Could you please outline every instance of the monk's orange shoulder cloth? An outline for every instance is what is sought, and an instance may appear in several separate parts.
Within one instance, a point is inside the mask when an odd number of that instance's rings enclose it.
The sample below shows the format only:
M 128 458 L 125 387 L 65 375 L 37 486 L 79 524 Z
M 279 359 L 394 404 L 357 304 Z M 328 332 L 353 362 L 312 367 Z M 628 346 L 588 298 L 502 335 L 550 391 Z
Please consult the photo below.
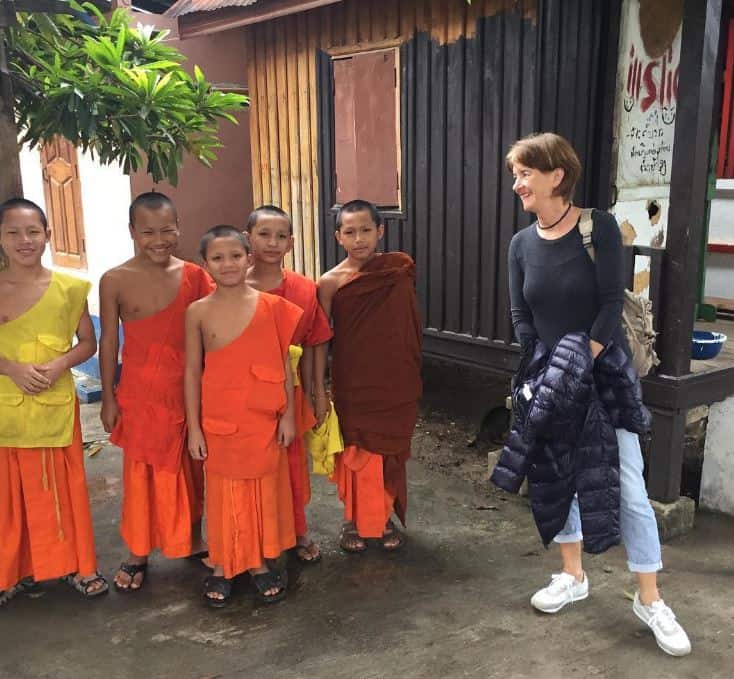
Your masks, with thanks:
M 421 344 L 422 332 L 415 291 L 415 264 L 407 254 L 394 252 L 376 256 L 337 290 L 332 305 L 334 332 L 331 375 L 334 401 L 346 447 L 352 445 L 384 455 L 408 456 L 417 414 L 417 405 L 422 391 L 421 374 Z
M 122 372 L 116 395 L 120 416 L 110 440 L 123 449 L 126 456 L 160 470 L 178 472 L 185 440 L 185 414 L 183 384 L 185 356 L 185 311 L 191 303 L 209 294 L 215 286 L 204 270 L 190 262 L 185 262 L 178 294 L 170 305 L 152 316 L 123 323 L 124 339 L 122 354 Z
M 257 479 L 274 473 L 278 470 L 280 449 L 276 437 L 279 417 L 287 407 L 285 359 L 294 334 L 303 313 L 301 309 L 281 298 L 260 292 L 255 313 L 247 326 L 237 338 L 221 348 L 205 353 L 205 366 L 202 378 L 202 427 L 205 434 L 208 452 L 206 463 L 207 471 L 231 479 Z
M 282 283 L 279 287 L 268 291 L 271 294 L 277 295 L 300 307 L 304 312 L 291 344 L 306 346 L 313 346 L 328 341 L 333 336 L 328 320 L 317 299 L 317 288 L 315 282 L 308 278 L 295 272 L 284 270 Z

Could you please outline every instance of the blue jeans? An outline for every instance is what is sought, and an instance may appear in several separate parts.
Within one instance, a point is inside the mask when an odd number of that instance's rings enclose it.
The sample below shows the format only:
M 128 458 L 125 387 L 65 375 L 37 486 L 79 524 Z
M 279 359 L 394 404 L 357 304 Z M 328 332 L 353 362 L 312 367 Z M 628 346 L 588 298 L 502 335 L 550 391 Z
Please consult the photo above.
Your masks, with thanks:
M 638 435 L 623 429 L 616 429 L 618 443 L 620 470 L 620 529 L 622 541 L 626 550 L 629 570 L 636 573 L 652 573 L 662 569 L 660 541 L 655 514 L 649 502 L 643 477 L 643 462 Z M 558 543 L 571 543 L 583 541 L 583 537 L 577 497 L 574 497 L 565 526 L 553 540 Z

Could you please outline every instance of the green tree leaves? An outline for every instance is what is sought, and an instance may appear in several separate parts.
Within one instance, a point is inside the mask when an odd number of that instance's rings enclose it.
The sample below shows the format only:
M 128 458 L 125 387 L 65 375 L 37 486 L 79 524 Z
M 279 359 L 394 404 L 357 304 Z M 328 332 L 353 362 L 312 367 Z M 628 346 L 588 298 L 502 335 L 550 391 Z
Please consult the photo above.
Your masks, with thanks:
M 175 184 L 185 151 L 208 166 L 216 157 L 214 150 L 221 146 L 216 132 L 221 119 L 237 123 L 232 113 L 248 105 L 247 96 L 215 90 L 196 65 L 193 78 L 182 67 L 183 55 L 163 42 L 168 31 L 154 32 L 151 26 L 130 27 L 128 14 L 119 9 L 106 18 L 91 3 L 80 5 L 72 0 L 69 4 L 79 15 L 20 14 L 18 25 L 8 30 L 9 66 L 14 85 L 16 118 L 22 141 L 33 146 L 60 134 L 104 164 L 119 162 L 125 174 L 140 169 L 144 163 L 155 181 L 167 180 Z M 94 18 L 91 23 L 82 18 L 84 13 Z

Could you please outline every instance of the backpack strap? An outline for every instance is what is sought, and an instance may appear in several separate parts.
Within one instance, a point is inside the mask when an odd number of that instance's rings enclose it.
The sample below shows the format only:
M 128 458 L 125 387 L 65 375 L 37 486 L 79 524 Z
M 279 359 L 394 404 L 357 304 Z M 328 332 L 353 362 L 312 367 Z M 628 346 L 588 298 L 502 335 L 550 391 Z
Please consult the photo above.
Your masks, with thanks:
M 586 208 L 581 210 L 581 215 L 579 223 L 579 231 L 582 237 L 582 243 L 593 263 L 595 260 L 595 250 L 592 242 L 593 222 L 592 216 L 593 208 Z

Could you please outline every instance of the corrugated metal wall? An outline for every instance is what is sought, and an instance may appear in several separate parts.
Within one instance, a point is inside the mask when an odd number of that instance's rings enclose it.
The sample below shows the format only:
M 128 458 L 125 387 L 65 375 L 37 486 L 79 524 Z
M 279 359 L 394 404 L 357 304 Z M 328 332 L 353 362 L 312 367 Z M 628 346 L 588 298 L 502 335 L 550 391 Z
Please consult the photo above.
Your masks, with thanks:
M 248 78 L 251 100 L 251 132 L 254 204 L 275 203 L 290 212 L 294 221 L 295 250 L 288 264 L 299 271 L 315 278 L 323 268 L 320 258 L 318 227 L 321 213 L 318 164 L 318 137 L 316 59 L 318 50 L 358 50 L 386 42 L 401 43 L 411 39 L 417 30 L 431 33 L 438 44 L 454 41 L 466 33 L 473 34 L 479 17 L 518 8 L 531 14 L 536 2 L 518 2 L 514 0 L 474 0 L 470 6 L 463 0 L 346 0 L 337 4 L 248 27 L 246 35 Z
M 418 288 L 426 331 L 426 351 L 447 357 L 506 369 L 515 363 L 508 309 L 506 250 L 514 232 L 528 221 L 519 211 L 502 158 L 510 144 L 521 135 L 538 130 L 556 130 L 572 139 L 588 171 L 578 202 L 606 206 L 610 163 L 614 83 L 620 0 L 474 0 L 470 6 L 463 0 L 347 0 L 337 4 L 250 27 L 247 34 L 250 95 L 254 201 L 277 203 L 293 215 L 296 241 L 292 267 L 314 277 L 337 261 L 338 254 L 333 235 L 334 174 L 331 55 L 401 44 L 401 125 L 403 160 L 403 210 L 387 215 L 386 247 L 411 252 L 418 264 Z
M 515 358 L 508 346 L 513 342 L 510 320 L 506 256 L 512 234 L 528 223 L 511 189 L 512 179 L 504 165 L 504 154 L 515 139 L 532 131 L 555 130 L 572 140 L 587 171 L 577 194 L 578 203 L 606 206 L 611 142 L 611 125 L 619 3 L 596 0 L 542 0 L 476 18 L 476 30 L 466 31 L 471 37 L 448 40 L 450 29 L 437 37 L 435 25 L 411 38 L 401 49 L 404 206 L 402 213 L 386 213 L 386 249 L 402 249 L 415 256 L 418 273 L 418 290 L 426 332 L 426 352 L 501 369 L 513 366 Z M 324 267 L 333 266 L 339 256 L 333 237 L 333 162 L 329 56 L 322 53 L 319 58 L 321 171 L 322 251 Z

